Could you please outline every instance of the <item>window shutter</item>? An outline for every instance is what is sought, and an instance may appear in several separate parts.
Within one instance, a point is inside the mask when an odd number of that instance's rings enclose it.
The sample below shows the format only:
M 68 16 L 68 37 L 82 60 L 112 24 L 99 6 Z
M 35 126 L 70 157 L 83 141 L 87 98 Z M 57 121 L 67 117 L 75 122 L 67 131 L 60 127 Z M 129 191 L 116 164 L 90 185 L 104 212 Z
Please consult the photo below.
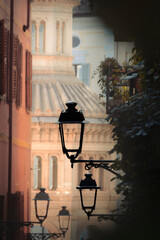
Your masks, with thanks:
M 32 84 L 31 86 L 32 82 L 32 57 L 29 51 L 26 51 L 26 109 L 30 111 L 31 111 L 32 103 Z
M 30 80 L 29 89 L 29 96 L 30 94 L 29 101 L 29 109 L 31 112 L 32 108 L 32 56 L 30 53 L 30 67 L 29 65 L 30 69 L 30 77 L 29 82 Z
M 10 86 L 9 82 L 10 84 L 9 80 L 10 82 L 9 73 L 10 59 L 10 34 L 8 30 L 7 32 L 7 45 L 6 43 L 7 47 L 7 100 L 6 98 L 8 104 L 9 102 L 9 94 L 10 96 L 9 91 L 9 84 Z
M 19 42 L 17 37 L 15 36 L 13 36 L 13 69 L 12 84 L 12 95 L 13 99 L 16 99 L 17 88 L 18 76 L 17 68 L 18 50 L 18 46 Z
M 8 56 L 9 58 L 8 53 L 8 32 L 6 28 L 4 28 L 4 79 L 3 83 L 4 81 L 3 89 L 4 93 L 7 93 L 8 73 Z
M 16 103 L 17 107 L 20 107 L 22 103 L 22 58 L 23 60 L 22 56 L 23 50 L 22 44 L 19 43 L 18 46 L 17 53 L 18 51 L 17 66 L 17 90 L 16 99 Z
M 3 95 L 3 68 L 4 60 L 3 62 L 4 54 L 4 47 L 3 49 L 4 43 L 4 20 L 1 20 L 0 23 L 0 95 Z
M 90 71 L 89 64 L 82 64 L 82 80 L 85 84 L 89 86 L 90 75 Z
M 6 94 L 7 90 L 7 76 L 8 78 L 7 69 L 8 71 L 7 66 L 7 53 L 8 53 L 7 49 L 8 45 L 7 30 L 4 26 L 4 20 L 0 20 L 0 95 L 2 95 Z

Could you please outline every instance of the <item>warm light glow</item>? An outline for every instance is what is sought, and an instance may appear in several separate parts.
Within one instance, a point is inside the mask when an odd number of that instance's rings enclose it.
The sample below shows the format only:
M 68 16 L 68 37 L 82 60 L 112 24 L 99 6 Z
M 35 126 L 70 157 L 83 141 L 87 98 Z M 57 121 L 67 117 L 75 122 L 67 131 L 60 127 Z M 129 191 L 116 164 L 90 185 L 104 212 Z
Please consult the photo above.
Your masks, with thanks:
M 69 191 L 65 191 L 65 194 L 69 194 Z

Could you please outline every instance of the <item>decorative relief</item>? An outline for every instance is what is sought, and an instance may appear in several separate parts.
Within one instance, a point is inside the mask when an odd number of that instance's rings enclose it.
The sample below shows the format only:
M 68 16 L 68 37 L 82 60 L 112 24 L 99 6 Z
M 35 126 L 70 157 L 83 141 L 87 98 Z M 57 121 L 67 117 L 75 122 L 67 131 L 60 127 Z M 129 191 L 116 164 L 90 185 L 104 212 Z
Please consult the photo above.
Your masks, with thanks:
M 60 141 L 58 128 L 57 125 L 46 123 L 48 124 L 42 123 L 38 124 L 32 124 L 31 137 L 32 135 L 32 141 L 58 142 Z M 114 140 L 111 137 L 111 133 L 110 135 L 108 131 L 105 131 L 106 128 L 99 130 L 98 126 L 96 126 L 96 130 L 93 126 L 93 128 L 88 128 L 87 125 L 84 134 L 84 138 L 83 142 L 86 143 L 101 143 L 105 144 L 108 143 L 113 144 Z M 78 142 L 78 136 L 77 138 L 78 133 L 77 129 L 68 128 L 66 132 L 68 138 L 71 143 L 73 138 L 75 142 Z

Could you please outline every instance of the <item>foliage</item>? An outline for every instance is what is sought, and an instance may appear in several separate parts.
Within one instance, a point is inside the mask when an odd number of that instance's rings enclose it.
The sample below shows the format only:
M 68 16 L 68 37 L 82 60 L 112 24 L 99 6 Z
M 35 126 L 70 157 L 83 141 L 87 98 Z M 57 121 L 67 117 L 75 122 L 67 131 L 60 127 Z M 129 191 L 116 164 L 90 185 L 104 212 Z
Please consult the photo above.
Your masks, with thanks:
M 127 88 L 128 81 L 121 77 L 123 76 L 125 72 L 125 68 L 122 68 L 119 64 L 116 59 L 112 58 L 106 58 L 103 62 L 102 60 L 100 64 L 94 72 L 92 77 L 95 77 L 93 76 L 98 75 L 98 85 L 100 86 L 101 92 L 99 95 L 100 102 L 104 105 L 105 105 L 106 100 L 105 98 L 107 94 L 107 86 L 109 89 L 109 95 L 110 99 L 113 99 L 114 105 L 115 106 L 121 104 L 127 100 L 129 96 L 129 92 Z M 108 81 L 108 86 L 107 84 Z
M 111 152 L 115 151 L 122 154 L 122 160 L 117 159 L 111 167 L 115 170 L 122 170 L 123 174 L 120 182 L 117 187 L 116 191 L 124 196 L 120 209 L 125 214 L 127 224 L 138 226 L 142 221 L 144 225 L 148 226 L 148 218 L 152 218 L 152 222 L 151 226 L 156 225 L 159 220 L 160 206 L 160 150 L 159 146 L 160 126 L 160 92 L 159 88 L 160 80 L 160 65 L 155 62 L 155 68 L 146 71 L 146 66 L 137 70 L 137 76 L 143 73 L 145 85 L 144 92 L 130 98 L 129 101 L 120 107 L 113 110 L 108 119 L 110 119 L 110 123 L 115 126 L 113 130 L 113 138 L 117 141 Z
M 120 209 L 125 214 L 118 220 L 125 227 L 114 237 L 130 239 L 157 239 L 157 232 L 159 236 L 160 193 L 160 146 L 159 142 L 160 130 L 160 43 L 160 16 L 159 12 L 160 6 L 160 1 L 154 0 L 136 0 L 132 1 L 124 0 L 90 0 L 92 4 L 97 6 L 98 12 L 100 16 L 109 28 L 110 27 L 116 34 L 116 41 L 134 41 L 136 53 L 132 59 L 134 67 L 126 74 L 125 78 L 140 80 L 141 87 L 144 91 L 131 98 L 122 106 L 113 110 L 108 119 L 113 126 L 114 124 L 113 137 L 116 141 L 113 151 L 121 154 L 123 158 L 116 160 L 112 167 L 115 170 L 122 170 L 123 174 L 117 187 L 117 193 L 121 193 L 124 197 Z M 129 231 L 126 233 L 127 226 L 129 226 Z

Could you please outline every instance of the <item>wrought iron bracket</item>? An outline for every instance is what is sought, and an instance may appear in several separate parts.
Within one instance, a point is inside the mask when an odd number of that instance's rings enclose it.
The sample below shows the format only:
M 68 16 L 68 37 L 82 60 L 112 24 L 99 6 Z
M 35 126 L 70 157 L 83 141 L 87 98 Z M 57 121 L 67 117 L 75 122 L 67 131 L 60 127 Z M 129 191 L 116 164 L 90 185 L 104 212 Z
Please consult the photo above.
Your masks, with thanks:
M 33 224 L 38 224 L 42 225 L 42 223 L 40 222 L 35 222 L 27 221 L 29 222 L 11 221 L 0 221 L 0 239 L 4 239 L 3 238 L 7 239 L 11 239 L 10 237 L 22 227 L 28 227 L 28 226 L 32 227 L 35 225 Z M 60 232 L 62 233 L 23 233 L 23 239 L 26 240 L 46 240 L 51 238 L 53 239 L 57 239 L 61 237 L 65 238 L 65 232 Z
M 7 237 L 12 236 L 12 234 L 16 232 L 16 231 L 22 227 L 23 227 L 27 226 L 25 227 L 31 226 L 32 228 L 34 224 L 40 224 L 40 222 L 36 222 L 26 221 L 27 222 L 23 221 L 25 222 L 17 221 L 0 221 L 0 239 L 3 239 L 3 237 Z
M 26 233 L 28 234 L 24 234 L 24 240 L 45 240 L 53 238 L 51 239 L 57 239 L 61 237 L 65 237 L 65 234 L 61 233 Z
M 107 221 L 108 220 L 112 221 L 116 223 L 118 222 L 118 217 L 123 216 L 120 214 L 92 214 L 88 217 L 98 217 L 97 221 L 100 222 L 103 220 Z
M 113 170 L 112 169 L 110 165 L 114 163 L 114 160 L 76 160 L 74 159 L 73 161 L 73 158 L 71 162 L 72 164 L 77 163 L 85 163 L 85 168 L 86 170 L 90 170 L 93 167 L 98 168 L 102 168 L 112 173 L 118 177 L 122 177 L 121 176 L 120 174 Z

